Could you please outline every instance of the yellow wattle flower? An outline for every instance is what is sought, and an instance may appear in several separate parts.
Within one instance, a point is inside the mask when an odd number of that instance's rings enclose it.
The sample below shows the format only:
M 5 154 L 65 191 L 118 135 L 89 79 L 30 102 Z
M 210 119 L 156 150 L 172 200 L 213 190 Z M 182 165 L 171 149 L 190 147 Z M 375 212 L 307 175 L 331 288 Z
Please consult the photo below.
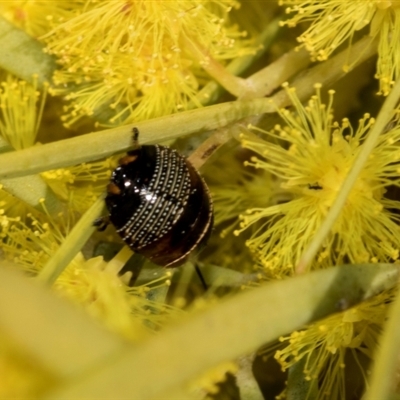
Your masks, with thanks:
M 280 0 L 279 5 L 288 5 L 285 11 L 289 14 L 294 13 L 289 18 L 280 24 L 291 27 L 303 22 L 310 22 L 309 28 L 298 37 L 298 41 L 310 52 L 312 59 L 321 61 L 325 60 L 343 43 L 347 41 L 351 44 L 354 34 L 370 24 L 370 36 L 379 40 L 376 78 L 379 79 L 380 87 L 379 94 L 387 95 L 399 75 L 400 69 L 400 53 L 399 49 L 400 37 L 400 3 L 396 1 L 356 0 L 349 1 L 323 0 Z M 346 65 L 345 69 L 351 67 Z
M 134 287 L 129 287 L 125 281 L 125 277 L 119 277 L 118 273 L 126 263 L 133 253 L 126 246 L 110 262 L 105 262 L 102 257 L 85 258 L 82 253 L 78 253 L 56 281 L 53 289 L 61 296 L 66 297 L 83 307 L 90 315 L 98 320 L 110 329 L 131 340 L 141 340 L 154 326 L 158 327 L 165 318 L 165 314 L 173 312 L 173 308 L 168 308 L 162 303 L 158 303 L 147 299 L 146 295 L 149 290 L 161 286 L 169 286 L 170 272 L 166 271 L 164 275 L 144 286 Z M 14 219 L 8 220 L 8 229 L 3 231 L 3 241 L 2 250 L 6 258 L 10 259 L 31 275 L 36 276 L 47 262 L 55 253 L 64 240 L 69 230 L 74 224 L 74 218 L 70 216 L 53 218 L 47 215 L 39 214 L 38 216 L 28 215 L 28 219 L 25 223 Z M 7 220 L 6 215 L 1 218 Z
M 283 348 L 275 352 L 275 357 L 284 371 L 292 367 L 297 363 L 302 362 L 304 366 L 304 380 L 318 382 L 319 387 L 317 399 L 336 400 L 345 399 L 347 371 L 348 364 L 357 369 L 351 374 L 358 374 L 366 381 L 368 362 L 373 359 L 382 329 L 386 320 L 389 305 L 393 300 L 397 291 L 392 290 L 381 293 L 370 300 L 356 307 L 339 314 L 333 315 L 300 331 L 296 331 L 287 336 L 279 338 L 284 345 Z M 267 349 L 265 353 L 271 353 L 271 349 Z
M 71 16 L 71 9 L 74 7 L 73 2 L 69 2 L 57 0 L 48 1 L 26 0 L 13 0 L 11 1 L 4 1 L 0 2 L 0 12 L 3 17 L 32 36 L 36 38 L 45 34 L 57 23 Z
M 346 118 L 340 123 L 334 122 L 332 109 L 333 91 L 329 92 L 330 99 L 327 106 L 321 102 L 320 86 L 316 85 L 316 93 L 304 107 L 291 87 L 286 89 L 294 106 L 293 112 L 282 108 L 277 110 L 285 125 L 278 125 L 269 132 L 252 127 L 251 129 L 266 136 L 266 141 L 250 133 L 242 134 L 242 145 L 259 154 L 247 164 L 267 171 L 280 180 L 281 193 L 286 192 L 287 201 L 279 203 L 275 201 L 272 193 L 270 206 L 251 208 L 241 216 L 242 222 L 236 234 L 253 225 L 253 233 L 247 244 L 265 271 L 277 277 L 291 274 L 301 255 L 317 231 L 334 201 L 349 170 L 353 164 L 374 121 L 368 114 L 359 121 L 358 129 L 354 129 Z M 400 202 L 386 197 L 385 192 L 391 186 L 400 187 L 399 167 L 400 151 L 397 144 L 400 139 L 400 126 L 396 125 L 381 135 L 379 141 L 357 181 L 340 216 L 326 240 L 311 268 L 323 268 L 344 263 L 388 262 L 399 258 L 400 236 L 399 218 L 396 211 L 400 209 Z
M 47 95 L 48 84 L 45 84 L 42 91 L 38 91 L 36 75 L 34 76 L 33 85 L 18 79 L 9 73 L 1 83 L 0 96 L 0 135 L 9 142 L 14 149 L 18 150 L 33 146 L 36 140 L 36 137 L 42 117 L 43 110 Z
M 98 198 L 105 190 L 106 185 L 109 181 L 112 169 L 116 166 L 113 158 L 89 163 L 83 163 L 72 167 L 42 172 L 41 176 L 57 196 L 59 198 L 68 203 L 72 209 L 83 214 Z
M 102 107 L 106 107 L 106 112 L 111 113 L 110 124 L 122 124 L 177 112 L 188 108 L 202 106 L 196 98 L 199 88 L 208 80 L 200 64 L 208 63 L 210 58 L 225 61 L 256 51 L 245 37 L 245 32 L 240 32 L 237 27 L 229 23 L 229 11 L 240 4 L 234 1 L 210 1 L 198 0 L 187 2 L 159 1 L 161 2 L 115 0 L 100 2 L 87 2 L 74 16 L 58 26 L 43 38 L 47 43 L 48 52 L 57 56 L 61 69 L 54 74 L 55 88 L 52 93 L 65 95 L 71 102 L 66 119 L 67 124 L 73 123 L 83 115 L 92 115 Z M 189 48 L 193 45 L 205 50 L 208 55 L 200 60 Z

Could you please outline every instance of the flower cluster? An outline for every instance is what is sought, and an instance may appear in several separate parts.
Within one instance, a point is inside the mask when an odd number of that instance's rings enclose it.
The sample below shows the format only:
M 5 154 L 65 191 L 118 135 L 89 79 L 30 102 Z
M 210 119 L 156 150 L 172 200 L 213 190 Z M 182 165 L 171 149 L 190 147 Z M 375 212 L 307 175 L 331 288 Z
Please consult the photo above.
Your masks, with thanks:
M 325 60 L 345 41 L 351 41 L 358 31 L 369 25 L 371 40 L 377 38 L 379 42 L 378 47 L 378 57 L 376 78 L 380 81 L 380 93 L 384 95 L 388 94 L 395 81 L 399 77 L 400 67 L 400 57 L 398 47 L 400 36 L 400 10 L 398 1 L 355 0 L 349 2 L 326 0 L 313 0 L 309 1 L 299 0 L 281 0 L 280 5 L 290 5 L 286 10 L 287 13 L 295 13 L 290 18 L 282 22 L 283 25 L 294 26 L 304 21 L 311 22 L 310 26 L 299 36 L 298 40 L 310 53 L 313 59 L 321 61 Z M 344 67 L 348 69 L 349 65 Z
M 241 135 L 243 146 L 257 154 L 246 165 L 259 169 L 273 177 L 278 184 L 270 189 L 265 205 L 249 208 L 241 217 L 240 228 L 234 232 L 240 234 L 251 227 L 250 238 L 246 241 L 265 277 L 269 279 L 278 279 L 294 273 L 294 268 L 324 221 L 326 215 L 336 198 L 348 173 L 353 166 L 375 121 L 367 113 L 360 119 L 355 129 L 346 117 L 340 124 L 334 120 L 333 106 L 334 100 L 334 90 L 328 91 L 329 102 L 325 105 L 321 99 L 321 85 L 315 85 L 316 93 L 304 106 L 299 100 L 294 89 L 285 84 L 285 90 L 293 105 L 293 110 L 276 108 L 283 123 L 268 131 L 252 126 Z M 400 186 L 400 153 L 398 145 L 400 138 L 400 128 L 395 118 L 381 134 L 331 231 L 326 238 L 310 269 L 318 269 L 348 263 L 354 264 L 398 261 L 400 244 L 399 212 L 400 203 L 393 194 Z M 397 291 L 384 291 L 368 302 L 348 311 L 330 317 L 280 339 L 283 345 L 274 355 L 284 371 L 298 363 L 303 366 L 304 379 L 310 382 L 310 392 L 306 395 L 312 397 L 313 386 L 318 385 L 317 399 L 346 399 L 346 375 L 350 368 L 358 366 L 360 372 L 354 372 L 364 379 L 369 362 L 372 358 L 386 318 L 387 309 Z M 260 192 L 266 190 L 258 182 Z M 266 352 L 270 354 L 275 349 L 269 348 Z
M 71 208 L 83 214 L 104 191 L 104 189 L 109 180 L 113 166 L 115 167 L 114 159 L 110 158 L 96 162 L 80 164 L 72 167 L 43 172 L 42 176 L 51 189 L 56 193 L 58 197 L 64 201 L 68 202 Z
M 228 15 L 231 9 L 240 5 L 234 1 L 211 1 L 197 0 L 190 3 L 182 2 L 117 1 L 87 2 L 83 11 L 78 7 L 75 16 L 60 24 L 44 37 L 48 53 L 56 55 L 61 66 L 53 78 L 57 86 L 51 93 L 65 95 L 71 102 L 66 123 L 72 123 L 83 115 L 92 115 L 101 111 L 112 114 L 106 124 L 119 124 L 142 120 L 200 106 L 200 102 L 196 97 L 200 86 L 206 81 L 201 66 L 212 58 L 223 61 L 254 52 L 245 32 L 240 32 L 236 26 L 229 24 Z M 194 53 L 189 51 L 189 43 L 207 51 L 207 58 L 198 59 Z
M 316 93 L 304 107 L 298 99 L 293 88 L 285 88 L 296 110 L 277 109 L 285 125 L 276 125 L 272 131 L 265 131 L 252 127 L 250 128 L 266 136 L 265 141 L 250 133 L 243 133 L 242 138 L 243 146 L 252 150 L 260 156 L 252 158 L 248 165 L 265 170 L 280 180 L 280 186 L 290 200 L 260 208 L 251 208 L 241 216 L 242 222 L 237 234 L 255 223 L 257 228 L 247 243 L 251 250 L 256 254 L 260 265 L 274 276 L 290 275 L 304 250 L 311 241 L 336 197 L 348 172 L 357 158 L 374 120 L 367 113 L 360 121 L 355 130 L 346 118 L 340 124 L 334 121 L 332 108 L 333 91 L 329 92 L 330 100 L 328 106 L 321 102 L 320 86 L 316 85 Z M 400 187 L 399 169 L 400 153 L 397 143 L 400 139 L 400 126 L 394 125 L 380 136 L 378 145 L 373 151 L 330 234 L 325 241 L 311 269 L 322 268 L 343 263 L 386 262 L 398 259 L 400 246 L 399 210 L 400 202 L 386 197 L 385 193 L 390 187 Z
M 47 33 L 51 28 L 72 16 L 72 11 L 77 5 L 77 1 L 66 2 L 64 1 L 46 1 L 24 0 L 12 0 L 14 1 L 0 2 L 0 12 L 3 17 L 26 32 L 33 37 L 37 38 Z
M 122 268 L 131 255 L 129 250 L 119 252 L 108 264 L 102 257 L 94 257 L 86 260 L 79 252 L 56 282 L 55 287 L 58 294 L 69 299 L 81 305 L 94 317 L 100 320 L 111 330 L 115 331 L 132 340 L 137 340 L 142 338 L 146 331 L 145 326 L 154 326 L 158 327 L 164 318 L 164 313 L 169 310 L 161 304 L 146 299 L 146 294 L 150 289 L 154 290 L 157 285 L 168 285 L 170 273 L 166 272 L 162 277 L 146 286 L 131 288 L 124 282 L 124 278 L 117 275 L 119 271 L 115 269 L 115 264 Z M 56 218 L 40 215 L 36 216 L 29 214 L 26 222 L 13 220 L 7 222 L 7 230 L 4 234 L 2 249 L 6 258 L 10 259 L 34 276 L 38 274 L 52 255 L 56 252 L 75 222 L 73 216 L 65 217 L 61 215 Z M 3 221 L 7 219 L 3 214 Z
M 19 80 L 10 74 L 8 74 L 1 83 L 0 100 L 0 131 L 3 138 L 7 140 L 14 149 L 18 150 L 32 146 L 35 142 L 37 134 L 42 117 L 43 110 L 46 99 L 48 84 L 44 85 L 43 91 L 39 91 L 37 87 L 37 77 L 33 76 L 33 84 L 29 84 L 25 81 Z
M 327 318 L 300 331 L 292 332 L 289 336 L 280 338 L 280 342 L 285 343 L 285 347 L 275 352 L 275 357 L 285 371 L 301 360 L 304 366 L 303 370 L 305 381 L 319 381 L 319 399 L 346 399 L 346 376 L 345 372 L 349 365 L 355 365 L 359 370 L 352 375 L 366 376 L 367 371 L 366 363 L 363 357 L 372 360 L 387 314 L 388 306 L 393 299 L 395 294 L 393 290 L 384 292 L 364 304 L 339 314 Z

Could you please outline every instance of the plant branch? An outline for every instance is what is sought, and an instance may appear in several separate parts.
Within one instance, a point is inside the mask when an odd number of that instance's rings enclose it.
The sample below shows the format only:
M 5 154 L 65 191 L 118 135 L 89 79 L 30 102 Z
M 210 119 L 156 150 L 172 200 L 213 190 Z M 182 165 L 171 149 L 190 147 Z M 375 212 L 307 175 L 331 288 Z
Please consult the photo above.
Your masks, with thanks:
M 0 154 L 0 178 L 9 178 L 30 175 L 48 170 L 55 169 L 104 158 L 132 147 L 132 129 L 135 125 L 140 130 L 140 140 L 141 144 L 163 142 L 190 134 L 195 132 L 216 129 L 249 116 L 269 112 L 274 112 L 275 108 L 267 99 L 248 100 L 225 103 L 171 115 L 116 128 L 109 129 L 26 149 L 16 152 Z

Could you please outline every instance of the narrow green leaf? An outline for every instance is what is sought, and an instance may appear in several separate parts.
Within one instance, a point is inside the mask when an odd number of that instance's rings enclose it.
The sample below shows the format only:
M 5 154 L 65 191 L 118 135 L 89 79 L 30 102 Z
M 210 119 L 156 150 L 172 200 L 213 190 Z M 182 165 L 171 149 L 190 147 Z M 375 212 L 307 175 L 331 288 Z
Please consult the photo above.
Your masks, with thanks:
M 33 82 L 33 76 L 36 75 L 39 88 L 45 82 L 50 82 L 56 66 L 54 57 L 44 53 L 43 50 L 44 46 L 37 40 L 27 34 L 6 20 L 0 17 L 0 67 L 20 78 L 31 83 Z M 59 212 L 61 206 L 59 201 L 39 176 L 30 176 L 16 180 L 3 180 L 1 183 L 5 190 L 41 211 L 43 210 L 39 204 L 39 200 L 45 198 L 47 208 L 50 213 Z M 12 149 L 4 139 L 0 138 L 0 152 L 8 152 Z M 16 153 L 10 152 L 11 157 L 14 157 Z
M 50 290 L 15 272 L 16 267 L 2 262 L 0 270 L 0 331 L 14 340 L 24 354 L 36 360 L 53 373 L 64 379 L 84 373 L 88 369 L 120 351 L 125 344 L 108 332 L 104 330 L 84 313 L 56 296 Z
M 399 275 L 399 265 L 373 264 L 336 267 L 281 281 L 273 282 L 222 301 L 214 307 L 195 314 L 182 323 L 162 332 L 136 348 L 131 349 L 91 375 L 80 377 L 46 397 L 46 399 L 98 398 L 111 399 L 128 397 L 143 400 L 151 399 L 182 386 L 191 378 L 220 363 L 254 351 L 262 345 L 318 319 L 343 310 L 360 302 L 387 288 L 395 286 Z
M 0 67 L 10 72 L 16 76 L 28 82 L 32 82 L 34 74 L 38 76 L 38 80 L 39 86 L 46 82 L 50 82 L 56 66 L 54 57 L 43 52 L 44 45 L 6 20 L 0 17 Z
M 73 259 L 85 244 L 88 239 L 95 230 L 93 223 L 100 214 L 104 206 L 104 200 L 101 196 L 86 212 L 75 225 L 65 240 L 55 253 L 46 264 L 38 275 L 38 279 L 48 283 L 52 284 Z
M 376 355 L 375 362 L 373 366 L 371 384 L 365 395 L 364 400 L 388 399 L 394 399 L 396 383 L 398 386 L 398 376 L 400 365 L 400 297 L 398 293 L 397 297 L 391 308 L 388 317 L 388 321 L 382 336 L 381 342 Z
M 43 212 L 43 208 L 41 204 L 43 198 L 47 211 L 51 214 L 56 214 L 62 210 L 62 204 L 54 193 L 39 175 L 32 175 L 10 179 L 3 179 L 0 183 L 3 189 L 14 196 L 28 204 Z

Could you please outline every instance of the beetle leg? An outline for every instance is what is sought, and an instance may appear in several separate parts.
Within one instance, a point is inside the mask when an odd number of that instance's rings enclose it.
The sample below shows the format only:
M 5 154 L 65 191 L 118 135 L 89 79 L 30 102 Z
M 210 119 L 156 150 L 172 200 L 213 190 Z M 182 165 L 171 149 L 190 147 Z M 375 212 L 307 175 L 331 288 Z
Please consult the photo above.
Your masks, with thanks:
M 208 290 L 208 286 L 200 269 L 198 264 L 196 263 L 195 262 L 194 267 L 199 279 L 200 280 L 203 287 L 204 291 L 206 291 Z
M 98 231 L 104 231 L 110 223 L 110 221 L 109 216 L 98 217 L 93 223 L 93 226 L 96 226 Z

